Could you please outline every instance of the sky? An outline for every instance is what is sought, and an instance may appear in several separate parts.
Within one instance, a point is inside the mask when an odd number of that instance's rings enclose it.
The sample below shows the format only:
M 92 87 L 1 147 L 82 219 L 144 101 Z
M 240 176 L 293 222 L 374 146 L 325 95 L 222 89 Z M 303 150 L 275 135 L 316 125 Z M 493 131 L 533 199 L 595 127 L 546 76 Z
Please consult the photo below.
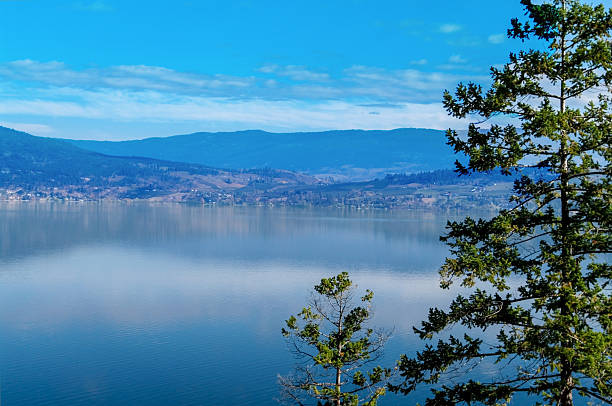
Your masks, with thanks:
M 440 103 L 444 89 L 453 90 L 459 82 L 487 83 L 489 67 L 505 63 L 508 53 L 527 45 L 505 36 L 511 18 L 524 16 L 519 1 L 451 0 L 290 0 L 0 0 L 0 124 L 42 136 L 80 139 L 121 140 L 189 133 L 199 131 L 228 131 L 258 129 L 277 132 L 414 127 L 443 129 L 467 125 L 449 117 Z

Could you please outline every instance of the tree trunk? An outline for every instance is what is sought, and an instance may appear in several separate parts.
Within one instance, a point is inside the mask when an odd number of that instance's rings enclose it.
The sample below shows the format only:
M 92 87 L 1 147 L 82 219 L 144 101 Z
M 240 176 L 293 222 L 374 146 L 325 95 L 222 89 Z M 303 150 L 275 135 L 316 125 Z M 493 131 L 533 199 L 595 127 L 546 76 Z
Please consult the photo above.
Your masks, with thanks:
M 338 322 L 338 342 L 337 346 L 338 356 L 341 357 L 342 346 L 342 342 L 340 339 L 342 332 L 344 311 L 342 294 L 340 297 L 339 315 Z M 340 396 L 341 388 L 341 377 L 342 371 L 341 367 L 336 367 L 336 381 L 335 383 L 337 395 L 335 402 L 337 406 L 341 406 L 341 400 Z
M 561 158 L 560 178 L 561 182 L 560 194 L 561 206 L 561 237 L 562 241 L 561 264 L 561 288 L 566 289 L 571 288 L 571 280 L 569 275 L 572 249 L 567 239 L 569 232 L 570 221 L 568 192 L 569 186 L 569 155 L 567 151 L 568 135 L 565 128 L 561 128 L 560 158 Z M 560 374 L 561 389 L 558 402 L 559 406 L 573 406 L 573 389 L 572 366 L 570 361 L 566 355 L 562 355 L 560 361 L 561 365 Z M 565 20 L 561 22 L 561 78 L 560 89 L 560 112 L 562 116 L 566 110 L 565 77 L 565 49 L 566 43 Z M 569 316 L 570 312 L 568 300 L 564 293 L 561 299 L 561 307 L 560 311 L 562 316 Z M 563 349 L 568 349 L 572 347 L 571 337 L 570 339 L 567 334 L 563 334 L 561 345 Z M 565 0 L 561 0 L 562 10 L 565 11 L 566 7 Z
M 341 386 L 341 370 L 342 369 L 338 368 L 336 370 L 336 389 L 338 394 L 335 402 L 337 406 L 340 406 L 341 404 L 341 400 L 339 394 L 340 394 Z
M 571 372 L 571 367 L 568 362 L 567 365 L 563 365 L 564 362 L 562 362 L 562 375 L 561 373 L 562 390 L 560 395 L 559 404 L 561 406 L 573 406 L 573 380 Z

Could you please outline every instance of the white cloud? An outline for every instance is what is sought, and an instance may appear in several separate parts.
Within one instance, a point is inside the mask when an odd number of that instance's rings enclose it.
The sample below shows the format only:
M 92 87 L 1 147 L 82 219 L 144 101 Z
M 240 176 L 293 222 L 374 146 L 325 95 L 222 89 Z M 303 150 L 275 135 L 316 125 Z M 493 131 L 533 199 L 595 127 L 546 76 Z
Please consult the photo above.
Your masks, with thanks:
M 449 57 L 449 61 L 450 63 L 459 64 L 463 64 L 467 62 L 467 60 L 460 55 L 453 55 Z
M 11 62 L 0 64 L 0 77 L 12 80 L 41 83 L 56 86 L 76 86 L 84 88 L 107 88 L 141 90 L 154 90 L 197 95 L 203 94 L 212 95 L 222 95 L 230 89 L 239 95 L 252 84 L 254 78 L 244 77 L 234 77 L 223 75 L 204 75 L 180 72 L 167 68 L 141 65 L 123 66 L 77 70 L 71 69 L 61 62 L 54 61 L 48 62 L 41 62 L 30 60 L 20 60 Z
M 488 37 L 488 42 L 492 44 L 499 44 L 504 42 L 505 36 L 504 34 L 493 34 Z
M 469 60 L 460 55 L 456 54 L 449 57 L 448 63 L 435 66 L 436 68 L 444 71 L 463 72 L 479 72 L 479 73 L 484 71 L 482 67 L 478 67 L 467 64 Z M 488 81 L 482 76 L 478 77 L 467 78 L 467 80 L 484 82 Z M 455 73 L 454 76 L 461 77 L 460 81 L 466 81 L 466 75 L 460 75 Z
M 448 34 L 456 32 L 457 32 L 463 29 L 461 25 L 453 24 L 444 24 L 439 27 L 439 31 L 443 33 Z
M 333 78 L 327 73 L 315 72 L 304 67 L 292 65 L 286 66 L 267 65 L 259 69 L 276 77 L 242 77 L 222 75 L 206 75 L 176 71 L 168 68 L 142 65 L 126 65 L 103 68 L 92 68 L 80 70 L 71 69 L 61 62 L 40 62 L 29 60 L 22 60 L 0 64 L 0 77 L 7 82 L 24 82 L 31 86 L 37 86 L 40 93 L 46 87 L 81 89 L 87 90 L 108 89 L 120 91 L 156 92 L 162 94 L 173 95 L 246 99 L 254 98 L 271 100 L 284 99 L 316 100 L 361 98 L 368 102 L 429 102 L 438 101 L 443 90 L 462 80 L 488 80 L 483 78 L 460 76 L 449 73 L 425 72 L 414 69 L 389 70 L 375 67 L 355 66 L 345 70 Z M 462 57 L 455 55 L 450 60 L 464 61 Z M 418 64 L 426 63 L 421 59 Z
M 267 74 L 273 73 L 278 69 L 278 65 L 265 65 L 261 67 L 257 70 L 263 73 L 269 73 Z
M 351 84 L 343 91 L 348 95 L 367 97 L 375 100 L 393 102 L 413 102 L 430 103 L 440 101 L 444 90 L 454 88 L 459 81 L 472 81 L 483 83 L 489 80 L 487 76 L 464 75 L 436 72 L 423 72 L 415 69 L 393 70 L 360 66 L 355 66 L 345 71 L 344 81 Z
M 75 7 L 78 9 L 87 11 L 98 12 L 112 11 L 114 9 L 109 5 L 102 1 L 92 1 L 90 2 L 79 2 L 75 3 Z
M 272 79 L 269 79 L 264 82 L 266 87 L 275 87 L 279 84 L 278 83 L 276 80 Z
M 443 129 L 460 124 L 460 121 L 450 118 L 439 103 L 405 103 L 397 104 L 397 108 L 380 109 L 378 115 L 369 114 L 373 107 L 342 101 L 329 100 L 316 102 L 289 100 L 263 100 L 259 99 L 239 100 L 220 98 L 185 96 L 170 98 L 155 92 L 127 92 L 103 90 L 52 89 L 57 93 L 80 95 L 80 100 L 72 101 L 11 99 L 0 101 L 0 115 L 23 115 L 43 117 L 90 119 L 148 122 L 168 122 L 177 121 L 230 123 L 238 128 L 259 128 L 271 130 L 310 130 L 358 128 L 369 129 L 388 129 L 400 127 L 422 127 Z
M 28 133 L 36 135 L 50 134 L 54 132 L 53 128 L 49 126 L 44 124 L 28 123 L 18 123 L 14 122 L 0 121 L 0 126 L 1 126 Z
M 489 77 L 470 74 L 459 75 L 449 72 L 426 72 L 416 69 L 387 69 L 364 66 L 354 66 L 332 76 L 299 66 L 265 66 L 259 70 L 268 74 L 263 77 L 243 77 L 186 73 L 162 67 L 139 65 L 129 65 L 75 70 L 58 61 L 44 62 L 24 60 L 0 64 L 0 99 L 0 116 L 5 121 L 22 124 L 13 127 L 37 134 L 58 133 L 66 137 L 93 138 L 96 125 L 86 124 L 88 120 L 100 120 L 106 123 L 117 123 L 125 128 L 136 125 L 154 126 L 158 125 L 231 130 L 258 128 L 271 131 L 296 131 L 361 128 L 366 129 L 388 129 L 400 127 L 422 127 L 444 129 L 462 123 L 449 117 L 440 104 L 443 90 L 452 89 L 461 81 L 489 82 Z M 59 127 L 80 133 L 71 134 L 60 131 Z M 115 135 L 113 139 L 128 138 L 129 134 Z M 456 56 L 452 60 L 460 63 L 464 58 Z M 45 127 L 50 121 L 54 127 Z
M 410 62 L 411 65 L 418 65 L 422 66 L 427 64 L 428 63 L 427 59 L 418 59 L 420 60 L 415 60 Z
M 294 80 L 299 81 L 324 81 L 330 78 L 327 73 L 320 73 L 311 71 L 301 66 L 289 65 L 283 71 L 279 72 L 280 75 L 287 76 Z
M 297 81 L 325 81 L 329 79 L 329 74 L 317 72 L 310 70 L 303 66 L 293 65 L 282 66 L 274 65 L 265 65 L 257 70 L 260 72 L 270 74 L 275 74 L 279 76 L 289 77 L 291 79 Z

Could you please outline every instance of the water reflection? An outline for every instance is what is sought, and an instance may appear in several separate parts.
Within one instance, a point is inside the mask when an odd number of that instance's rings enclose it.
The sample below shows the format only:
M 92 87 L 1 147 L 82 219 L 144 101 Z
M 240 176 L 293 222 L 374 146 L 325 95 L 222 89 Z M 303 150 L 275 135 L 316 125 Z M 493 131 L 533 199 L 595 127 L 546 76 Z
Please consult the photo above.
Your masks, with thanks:
M 436 271 L 446 252 L 438 239 L 447 217 L 428 213 L 399 213 L 250 208 L 212 208 L 178 205 L 113 204 L 17 204 L 0 206 L 0 326 L 0 375 L 3 404 L 144 404 L 211 404 L 260 405 L 275 404 L 277 374 L 289 371 L 294 364 L 278 332 L 285 318 L 306 303 L 308 289 L 320 278 L 348 269 L 358 284 L 376 291 L 376 325 L 395 329 L 395 335 L 388 347 L 389 362 L 416 342 L 410 328 L 424 317 L 428 306 L 447 301 L 448 293 L 439 290 Z M 389 397 L 382 404 L 390 405 L 402 400 Z
M 385 264 L 397 272 L 406 266 L 428 268 L 430 262 L 422 259 L 438 252 L 441 246 L 437 240 L 447 217 L 425 212 L 404 212 L 394 213 L 341 210 L 247 208 L 215 208 L 196 206 L 111 203 L 101 204 L 56 204 L 16 203 L 12 204 L 0 204 L 0 260 L 5 261 L 58 251 L 63 252 L 77 246 L 108 244 L 137 247 L 152 247 L 199 259 L 212 257 L 262 261 L 277 260 L 293 262 L 370 263 L 377 265 Z

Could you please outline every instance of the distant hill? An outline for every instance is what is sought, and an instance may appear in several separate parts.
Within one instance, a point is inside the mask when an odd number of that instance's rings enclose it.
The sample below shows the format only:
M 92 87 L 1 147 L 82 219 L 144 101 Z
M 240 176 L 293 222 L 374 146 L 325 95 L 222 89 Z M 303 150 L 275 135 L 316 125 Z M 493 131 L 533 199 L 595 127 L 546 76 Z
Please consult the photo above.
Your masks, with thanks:
M 328 206 L 382 208 L 380 209 L 399 208 L 420 208 L 455 209 L 485 209 L 493 207 L 507 207 L 513 184 L 515 180 L 526 174 L 535 179 L 546 178 L 546 174 L 533 169 L 527 169 L 522 172 L 505 175 L 498 170 L 487 173 L 474 173 L 461 177 L 454 170 L 442 169 L 433 171 L 408 174 L 389 174 L 382 178 L 367 181 L 306 185 L 299 185 L 286 189 L 278 189 L 273 193 L 268 193 L 267 198 L 294 204 Z
M 218 200 L 220 196 L 237 189 L 273 189 L 278 186 L 305 185 L 316 183 L 315 178 L 286 171 L 269 169 L 259 170 L 229 170 L 217 169 L 198 164 L 173 162 L 146 158 L 111 156 L 85 150 L 63 140 L 39 137 L 0 126 L 0 189 L 14 198 L 37 197 L 99 199 L 150 198 L 162 198 L 166 200 Z
M 509 195 L 512 183 L 517 176 L 504 176 L 497 172 L 460 177 L 451 170 L 445 169 L 425 172 L 388 175 L 372 180 L 356 182 L 322 182 L 311 176 L 285 170 L 271 169 L 219 169 L 195 163 L 184 163 L 150 158 L 114 156 L 86 150 L 64 140 L 36 137 L 22 132 L 0 127 L 0 200 L 118 200 L 133 199 L 172 202 L 188 202 L 227 205 L 322 206 L 345 207 L 467 209 L 504 205 Z
M 453 167 L 456 157 L 448 145 L 443 131 L 424 129 L 404 128 L 404 129 L 367 131 L 359 130 L 289 133 L 271 133 L 257 130 L 247 131 L 210 133 L 204 132 L 160 138 L 150 138 L 132 141 L 113 142 L 65 140 L 82 148 L 105 154 L 123 156 L 141 156 L 166 160 L 195 163 L 220 168 L 278 168 L 305 173 L 323 178 L 331 176 L 338 180 L 369 180 L 390 173 L 413 173 Z

